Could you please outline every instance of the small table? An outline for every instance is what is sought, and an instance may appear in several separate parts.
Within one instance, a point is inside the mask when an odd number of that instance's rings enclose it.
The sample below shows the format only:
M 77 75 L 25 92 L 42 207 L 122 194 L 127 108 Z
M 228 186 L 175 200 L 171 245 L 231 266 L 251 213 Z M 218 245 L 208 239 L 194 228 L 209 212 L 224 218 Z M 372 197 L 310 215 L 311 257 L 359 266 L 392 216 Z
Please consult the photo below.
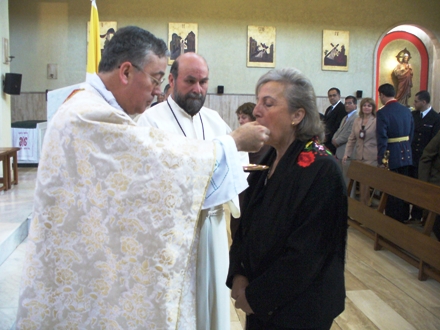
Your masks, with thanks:
M 6 190 L 11 189 L 11 184 L 18 185 L 18 171 L 17 152 L 21 149 L 17 147 L 10 147 L 8 148 L 0 148 L 0 161 L 2 162 L 3 170 L 3 176 L 2 181 L 3 185 L 0 190 Z M 12 168 L 12 174 L 11 171 L 11 158 L 13 159 Z M 11 179 L 13 175 L 13 180 Z

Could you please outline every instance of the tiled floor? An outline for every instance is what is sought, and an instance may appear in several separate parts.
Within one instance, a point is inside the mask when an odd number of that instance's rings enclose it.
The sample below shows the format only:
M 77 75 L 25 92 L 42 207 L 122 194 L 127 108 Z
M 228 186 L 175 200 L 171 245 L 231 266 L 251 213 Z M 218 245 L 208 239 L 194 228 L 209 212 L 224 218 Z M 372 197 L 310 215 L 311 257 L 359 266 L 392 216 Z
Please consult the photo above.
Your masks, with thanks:
M 9 330 L 14 323 L 18 306 L 18 302 L 19 294 L 18 296 L 21 275 L 25 254 L 26 244 L 22 243 L 0 267 L 0 330 Z
M 34 193 L 36 178 L 37 168 L 33 167 L 19 167 L 18 185 L 13 185 L 10 190 L 0 192 L 0 266 L 4 261 L 8 257 L 27 235 L 27 224 L 26 220 L 32 212 Z
M 374 251 L 372 241 L 354 229 L 349 229 L 346 270 L 345 275 L 347 292 L 346 309 L 334 322 L 331 330 L 350 329 L 400 329 L 429 329 L 436 330 L 440 329 L 440 283 L 430 279 L 423 282 L 417 280 L 417 269 L 386 250 Z M 0 194 L 0 259 L 4 252 L 5 241 L 8 246 L 14 245 L 10 241 L 17 241 L 24 232 L 27 226 L 21 225 L 31 212 L 36 169 L 21 168 L 19 173 L 20 183 L 11 190 Z M 0 266 L 0 330 L 9 330 L 14 323 L 18 300 L 19 285 L 26 243 L 20 245 Z M 231 300 L 231 330 L 243 330 L 245 314 L 235 310 Z

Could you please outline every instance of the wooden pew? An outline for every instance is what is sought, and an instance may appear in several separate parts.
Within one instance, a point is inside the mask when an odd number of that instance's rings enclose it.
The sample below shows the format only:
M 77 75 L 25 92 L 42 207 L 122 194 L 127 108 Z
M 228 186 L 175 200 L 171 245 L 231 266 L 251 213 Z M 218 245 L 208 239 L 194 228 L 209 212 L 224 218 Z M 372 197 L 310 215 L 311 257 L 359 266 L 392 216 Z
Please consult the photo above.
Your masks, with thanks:
M 418 280 L 426 280 L 428 275 L 440 282 L 440 242 L 431 236 L 436 215 L 440 213 L 440 186 L 438 186 L 392 172 L 385 169 L 375 167 L 356 161 L 352 161 L 348 170 L 347 176 L 350 180 L 348 188 L 350 192 L 355 181 L 362 183 L 382 192 L 381 198 L 377 209 L 371 208 L 352 198 L 348 198 L 348 224 L 357 229 L 374 240 L 374 250 L 380 250 L 383 246 L 419 269 Z M 402 223 L 383 214 L 387 201 L 388 195 L 394 196 L 425 209 L 429 211 L 423 230 L 419 231 L 411 226 Z
M 8 186 L 9 179 L 8 174 L 9 176 L 8 161 L 8 153 L 9 152 L 0 150 L 0 160 L 2 164 L 2 170 L 3 176 L 0 178 L 2 185 L 0 188 L 0 192 L 2 190 L 7 190 L 9 189 Z

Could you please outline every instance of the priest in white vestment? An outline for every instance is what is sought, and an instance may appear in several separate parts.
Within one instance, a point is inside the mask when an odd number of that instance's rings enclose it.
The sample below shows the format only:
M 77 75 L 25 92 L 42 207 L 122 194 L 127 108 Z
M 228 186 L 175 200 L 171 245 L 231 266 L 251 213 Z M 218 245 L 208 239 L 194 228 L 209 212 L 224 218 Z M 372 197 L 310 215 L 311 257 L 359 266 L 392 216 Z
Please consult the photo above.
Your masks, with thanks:
M 196 328 L 195 297 L 191 295 L 190 279 L 195 271 L 192 252 L 196 239 L 198 217 L 202 209 L 228 200 L 243 189 L 247 183 L 240 181 L 241 169 L 234 142 L 243 150 L 255 148 L 257 144 L 251 145 L 252 138 L 261 142 L 267 138 L 268 131 L 261 127 L 248 127 L 249 131 L 220 138 L 213 142 L 203 142 L 186 139 L 152 128 L 139 127 L 129 116 L 138 113 L 142 113 L 160 91 L 160 84 L 166 67 L 168 51 L 164 42 L 141 28 L 127 27 L 119 30 L 107 46 L 99 67 L 99 74 L 91 77 L 65 101 L 48 125 L 38 172 L 33 213 L 22 280 L 16 326 L 20 329 L 192 329 Z M 219 187 L 219 180 L 226 184 Z
M 186 53 L 175 60 L 170 70 L 169 81 L 173 91 L 167 100 L 145 111 L 138 119 L 138 125 L 156 127 L 176 134 L 201 140 L 209 141 L 231 132 L 230 128 L 219 115 L 216 111 L 207 108 L 203 106 L 208 87 L 209 71 L 206 61 L 200 56 L 194 53 Z M 223 205 L 219 204 L 209 209 L 204 209 L 200 215 L 198 231 L 197 264 L 197 278 L 195 282 L 197 313 L 197 329 L 223 330 L 230 328 L 230 292 L 225 283 L 229 261 L 227 232 L 225 216 Z M 231 211 L 235 216 L 239 216 L 238 198 L 234 197 L 235 203 L 229 203 Z M 243 153 L 242 158 L 243 165 L 249 163 L 247 153 Z M 244 172 L 241 177 L 246 177 Z

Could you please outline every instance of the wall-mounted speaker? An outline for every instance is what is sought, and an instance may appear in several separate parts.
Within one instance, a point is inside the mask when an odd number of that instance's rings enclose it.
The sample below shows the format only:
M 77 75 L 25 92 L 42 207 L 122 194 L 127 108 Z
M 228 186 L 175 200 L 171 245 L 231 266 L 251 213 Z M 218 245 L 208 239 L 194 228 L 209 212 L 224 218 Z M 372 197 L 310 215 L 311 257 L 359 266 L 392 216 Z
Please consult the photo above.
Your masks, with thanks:
M 224 92 L 224 86 L 219 85 L 218 87 L 217 85 L 217 93 L 219 94 L 223 94 Z
M 6 73 L 5 75 L 3 91 L 8 94 L 14 95 L 18 95 L 20 94 L 21 88 L 22 74 L 12 73 Z
M 357 90 L 356 95 L 357 98 L 362 98 L 363 93 L 362 90 Z

